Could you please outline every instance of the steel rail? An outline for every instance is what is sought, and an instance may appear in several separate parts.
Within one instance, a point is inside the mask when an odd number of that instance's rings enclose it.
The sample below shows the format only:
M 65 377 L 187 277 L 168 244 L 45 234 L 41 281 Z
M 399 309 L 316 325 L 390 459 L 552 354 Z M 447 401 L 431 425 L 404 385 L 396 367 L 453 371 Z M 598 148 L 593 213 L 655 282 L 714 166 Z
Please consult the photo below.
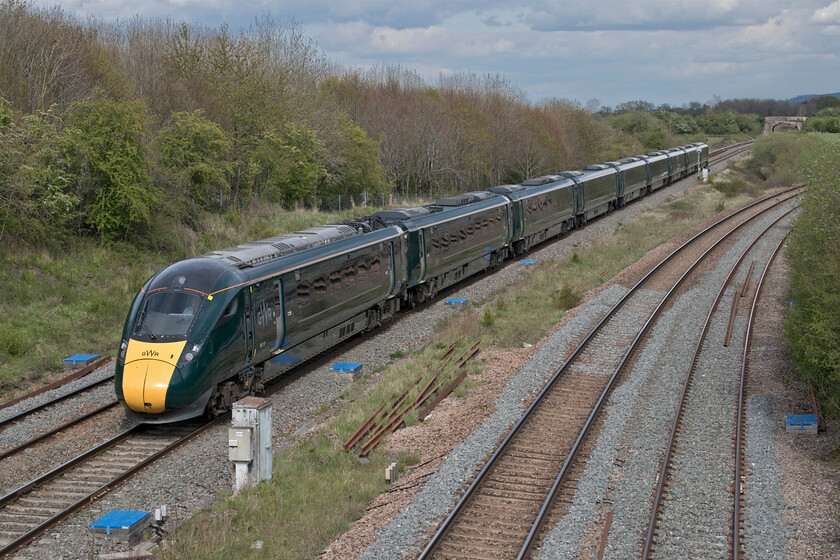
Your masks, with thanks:
M 0 460 L 5 459 L 46 439 L 64 430 L 82 422 L 105 411 L 118 405 L 120 403 L 115 400 L 101 406 L 94 410 L 82 415 L 44 433 L 28 441 L 0 453 Z
M 65 508 L 47 520 L 0 548 L 0 558 L 4 558 L 9 554 L 15 552 L 82 507 L 91 503 L 102 495 L 132 476 L 141 470 L 219 423 L 222 416 L 204 424 L 160 450 L 146 458 Z M 137 425 L 123 432 L 114 438 L 81 455 L 44 475 L 0 498 L 0 506 L 6 505 L 37 487 L 53 479 L 73 467 L 85 462 L 107 449 L 126 439 L 137 432 L 147 429 L 145 425 Z
M 84 386 L 74 390 L 66 394 L 57 397 L 7 418 L 0 421 L 0 427 L 2 427 L 19 420 L 27 416 L 53 405 L 78 395 L 88 390 L 109 382 L 113 381 L 113 374 L 111 376 L 98 381 L 92 382 Z
M 602 403 L 606 400 L 616 379 L 634 352 L 639 343 L 663 308 L 683 282 L 706 257 L 733 234 L 747 224 L 759 216 L 793 197 L 789 197 L 751 217 L 728 232 L 707 249 L 681 276 L 665 295 L 649 317 L 638 333 L 613 373 L 601 396 L 592 411 L 554 482 L 550 492 L 544 501 L 543 505 L 516 559 L 521 560 L 525 558 L 547 513 L 554 498 L 563 481 L 570 466 L 576 455 L 578 450 L 601 408 Z
M 740 466 L 743 459 L 741 451 L 742 440 L 741 436 L 742 422 L 744 411 L 744 398 L 745 380 L 753 322 L 760 293 L 769 270 L 787 237 L 787 233 L 776 247 L 766 265 L 757 286 L 753 300 L 747 325 L 744 347 L 741 366 L 738 405 L 738 424 L 736 432 L 735 491 L 733 529 L 734 549 L 734 560 L 738 560 L 740 551 Z
M 689 370 L 684 380 L 683 388 L 672 425 L 665 454 L 659 470 L 658 483 L 656 489 L 642 554 L 642 559 L 647 559 L 650 554 L 659 508 L 676 439 L 678 428 L 680 424 L 692 379 L 698 363 L 702 346 L 713 316 L 728 286 L 748 253 L 763 236 L 779 222 L 795 210 L 795 208 L 786 212 L 775 220 L 756 236 L 745 249 L 730 270 L 709 310 L 696 345 Z M 737 298 L 738 294 L 736 292 L 733 297 Z M 779 203 L 786 202 L 789 198 Z
M 646 280 L 660 269 L 677 254 L 702 236 L 723 223 L 758 205 L 782 194 L 789 192 L 794 189 L 789 189 L 762 198 L 717 221 L 692 237 L 654 267 L 625 294 L 590 331 L 548 381 L 540 392 L 485 464 L 420 555 L 417 560 L 425 560 L 437 546 L 456 519 L 467 502 L 479 485 L 496 462 L 508 444 L 556 381 L 600 329 L 623 305 L 629 298 Z
M 62 378 L 50 383 L 31 392 L 0 404 L 0 410 L 10 407 L 22 401 L 39 395 L 43 393 L 60 387 L 68 383 L 80 378 L 105 365 L 106 365 L 113 359 L 109 357 L 104 357 L 96 360 L 91 364 L 72 373 Z

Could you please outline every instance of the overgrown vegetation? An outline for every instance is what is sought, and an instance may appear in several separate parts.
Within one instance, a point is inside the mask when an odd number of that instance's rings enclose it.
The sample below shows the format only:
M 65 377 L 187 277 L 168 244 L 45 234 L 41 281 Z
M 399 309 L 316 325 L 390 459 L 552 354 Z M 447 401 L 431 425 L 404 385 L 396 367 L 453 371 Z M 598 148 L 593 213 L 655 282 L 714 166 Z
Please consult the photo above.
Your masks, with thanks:
M 792 230 L 785 255 L 790 266 L 791 288 L 791 307 L 784 327 L 793 359 L 802 378 L 812 383 L 828 411 L 836 415 L 840 410 L 840 305 L 840 215 L 840 138 L 833 136 L 817 136 L 801 140 L 798 167 L 808 185 L 801 202 L 801 211 Z

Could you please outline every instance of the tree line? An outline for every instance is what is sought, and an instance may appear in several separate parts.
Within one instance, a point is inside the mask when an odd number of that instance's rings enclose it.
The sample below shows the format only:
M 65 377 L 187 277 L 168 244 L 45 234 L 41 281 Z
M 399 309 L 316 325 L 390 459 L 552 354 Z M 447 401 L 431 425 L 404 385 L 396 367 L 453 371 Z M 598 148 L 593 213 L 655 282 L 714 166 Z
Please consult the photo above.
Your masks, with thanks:
M 761 114 L 736 111 L 739 105 L 654 107 L 639 101 L 598 113 L 567 100 L 528 101 L 521 90 L 500 76 L 451 75 L 428 84 L 413 70 L 392 64 L 358 71 L 336 68 L 296 24 L 284 24 L 269 15 L 258 17 L 249 29 L 209 28 L 166 19 L 133 19 L 115 23 L 76 19 L 57 8 L 41 9 L 24 0 L 0 1 L 0 240 L 19 239 L 32 243 L 59 243 L 71 235 L 94 235 L 108 241 L 125 239 L 165 246 L 174 223 L 197 230 L 202 214 L 247 211 L 248 204 L 267 202 L 289 208 L 316 205 L 319 198 L 397 195 L 432 199 L 447 193 L 480 189 L 610 159 L 716 135 L 755 134 L 761 128 Z

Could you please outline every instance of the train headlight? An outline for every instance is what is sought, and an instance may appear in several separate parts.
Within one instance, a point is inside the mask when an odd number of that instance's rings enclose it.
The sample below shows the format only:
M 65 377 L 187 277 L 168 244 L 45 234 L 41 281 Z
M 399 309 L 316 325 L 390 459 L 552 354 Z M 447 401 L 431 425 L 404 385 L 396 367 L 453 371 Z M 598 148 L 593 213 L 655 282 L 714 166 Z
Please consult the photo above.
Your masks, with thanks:
M 203 342 L 195 344 L 184 353 L 178 363 L 178 367 L 182 367 L 192 362 L 200 352 L 203 345 Z
M 118 361 L 121 365 L 125 364 L 126 353 L 127 351 L 128 341 L 124 339 L 121 342 L 120 348 L 118 354 Z

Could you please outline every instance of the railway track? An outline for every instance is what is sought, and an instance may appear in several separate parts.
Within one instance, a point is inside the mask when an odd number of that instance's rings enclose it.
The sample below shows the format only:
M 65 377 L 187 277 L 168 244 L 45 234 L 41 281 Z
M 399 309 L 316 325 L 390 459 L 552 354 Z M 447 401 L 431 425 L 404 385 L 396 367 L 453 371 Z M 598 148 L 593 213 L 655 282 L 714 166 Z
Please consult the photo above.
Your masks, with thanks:
M 48 400 L 0 420 L 0 428 L 21 420 L 37 412 L 64 402 L 79 395 L 113 381 L 113 374 L 102 379 L 93 381 L 75 389 L 54 397 Z M 110 358 L 101 358 L 89 366 L 54 383 L 12 401 L 0 405 L 0 410 L 42 394 L 47 391 L 60 387 L 84 376 L 101 367 L 108 364 L 111 360 Z
M 213 426 L 215 421 L 161 426 L 135 426 L 5 495 L 0 498 L 0 559 L 18 550 L 74 512 L 93 501 L 143 468 L 179 447 Z
M 155 460 L 162 455 L 154 453 L 142 462 L 143 463 L 135 468 L 127 469 L 125 473 L 115 478 L 111 481 L 101 486 L 96 490 L 89 492 L 83 499 L 79 500 L 74 504 L 68 506 L 61 511 L 57 517 L 47 519 L 39 523 L 34 527 L 19 536 L 15 536 L 11 530 L 8 534 L 0 532 L 0 539 L 9 542 L 6 546 L 0 550 L 0 557 L 4 556 L 9 553 L 20 548 L 37 536 L 38 531 L 42 532 L 52 526 L 65 516 L 99 496 L 110 488 L 129 477 L 132 473 Z M 20 517 L 22 509 L 15 513 L 15 508 L 20 507 L 20 504 L 15 504 L 5 501 L 7 498 L 2 498 L 3 502 L 0 505 L 3 509 L 0 511 L 0 515 L 5 515 L 5 511 L 14 512 L 10 517 Z M 67 428 L 71 424 L 67 423 L 43 435 L 40 439 L 43 439 L 53 434 L 58 433 Z M 107 446 L 117 445 L 107 442 L 96 448 L 101 451 Z M 46 485 L 48 479 L 41 477 L 36 485 Z M 318 363 L 322 363 L 325 358 L 322 354 L 321 358 L 316 358 L 315 363 L 311 367 L 315 367 Z M 21 491 L 23 486 L 7 495 L 10 496 Z M 172 443 L 172 449 L 184 441 Z M 96 383 L 96 385 L 108 382 L 111 378 Z M 443 291 L 440 297 L 445 297 L 449 290 Z M 18 496 L 18 498 L 25 501 L 19 503 L 25 503 L 26 497 L 21 496 Z M 464 283 L 452 289 L 461 289 L 464 285 Z M 49 473 L 45 477 L 52 474 L 59 469 L 55 469 Z M 303 374 L 293 374 L 292 377 L 296 378 Z M 15 420 L 24 418 L 26 415 L 25 413 Z M 26 412 L 30 414 L 34 412 L 34 409 Z M 19 452 L 24 446 L 18 446 L 22 448 L 13 452 Z M 309 366 L 300 369 L 309 370 Z M 41 513 L 47 513 L 45 507 Z M 288 380 L 289 375 L 282 378 Z M 346 347 L 343 343 L 339 348 Z M 282 381 L 279 385 L 285 385 Z M 113 404 L 109 404 L 108 407 L 113 406 Z M 196 433 L 192 435 L 198 435 L 198 431 Z M 78 488 L 83 488 L 80 484 Z M 83 389 L 88 389 L 91 387 L 87 387 Z M 556 239 L 549 242 L 557 241 Z M 160 453 L 168 452 L 167 450 Z M 169 446 L 165 449 L 169 450 Z M 85 471 L 81 471 L 84 475 Z M 63 466 L 58 468 L 65 468 Z M 349 340 L 347 343 L 350 344 Z M 35 517 L 40 517 L 36 515 Z
M 709 166 L 712 166 L 727 160 L 736 155 L 746 152 L 752 147 L 753 141 L 747 141 L 728 146 L 714 151 L 711 151 L 709 155 Z
M 709 344 L 729 346 L 740 300 L 751 290 L 751 280 L 756 260 L 746 267 L 746 256 L 757 252 L 754 247 L 794 210 L 790 210 L 768 226 L 748 245 L 730 271 L 709 311 L 698 339 L 671 428 L 666 452 L 660 470 L 641 558 L 701 557 L 706 558 L 740 558 L 742 554 L 741 524 L 742 520 L 740 502 L 743 489 L 743 477 L 744 387 L 751 328 L 760 290 L 768 271 L 786 236 L 782 236 L 766 263 L 754 292 L 744 339 L 740 376 L 727 369 L 704 367 L 701 378 L 695 375 L 704 357 L 704 348 Z M 719 521 L 715 526 L 686 527 L 684 520 L 690 518 L 685 507 L 695 510 L 704 509 L 710 519 L 717 514 Z M 709 333 L 713 323 L 729 326 L 722 340 L 714 339 Z M 707 406 L 712 401 L 731 399 L 732 415 L 720 414 L 727 407 Z M 681 494 L 696 496 L 698 486 L 703 488 L 704 500 L 680 499 Z M 731 284 L 739 271 L 745 277 L 741 287 Z M 703 430 L 710 422 L 716 426 L 716 430 Z M 731 305 L 720 303 L 726 296 L 732 300 Z M 731 518 L 732 524 L 727 532 L 727 522 Z M 711 454 L 708 450 L 718 450 L 717 454 Z
M 597 423 L 599 411 L 619 375 L 656 316 L 691 271 L 695 269 L 711 250 L 753 218 L 779 203 L 768 197 L 740 211 L 742 223 L 729 230 L 727 224 L 733 216 L 725 218 L 690 240 L 637 283 L 583 340 L 554 375 L 481 471 L 418 558 L 524 558 L 539 539 L 544 521 L 562 516 L 574 493 L 577 478 L 584 465 L 578 458 L 587 456 L 587 433 Z M 667 294 L 655 307 L 642 296 L 642 287 L 651 288 L 666 282 L 673 285 Z M 694 263 L 687 272 L 672 263 L 676 255 L 690 253 Z M 628 348 L 622 357 L 622 348 Z

